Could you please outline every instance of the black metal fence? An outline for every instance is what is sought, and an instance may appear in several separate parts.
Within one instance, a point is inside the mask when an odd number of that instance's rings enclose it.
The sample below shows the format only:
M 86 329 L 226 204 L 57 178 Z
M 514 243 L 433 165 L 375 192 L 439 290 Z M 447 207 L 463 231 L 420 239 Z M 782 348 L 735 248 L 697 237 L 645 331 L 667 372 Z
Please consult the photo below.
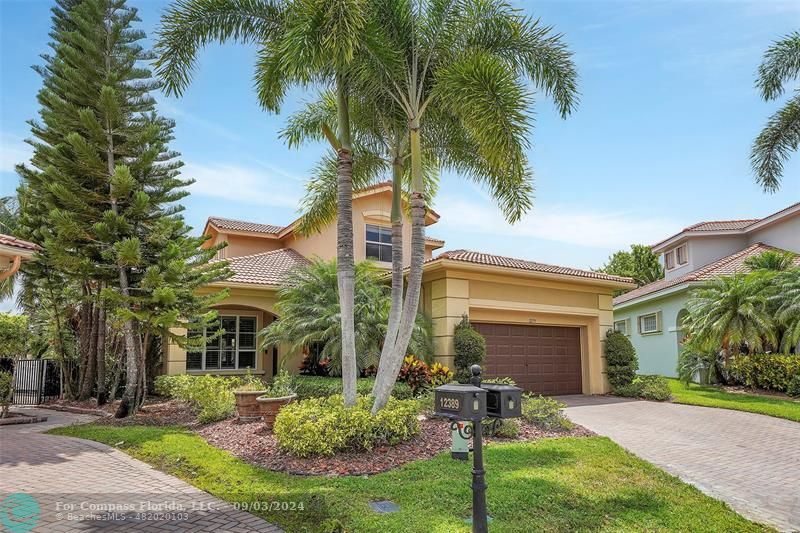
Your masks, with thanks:
M 61 393 L 61 369 L 58 361 L 50 359 L 19 359 L 13 360 L 5 359 L 0 361 L 0 368 L 13 371 L 14 396 L 12 403 L 18 405 L 36 405 L 59 398 Z

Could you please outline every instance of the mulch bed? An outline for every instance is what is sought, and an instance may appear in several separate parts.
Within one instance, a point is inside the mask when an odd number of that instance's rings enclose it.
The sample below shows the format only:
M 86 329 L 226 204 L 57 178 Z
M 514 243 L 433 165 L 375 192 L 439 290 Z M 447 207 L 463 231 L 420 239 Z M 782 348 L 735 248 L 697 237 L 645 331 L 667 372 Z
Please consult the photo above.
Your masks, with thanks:
M 369 451 L 339 453 L 332 457 L 322 457 L 300 458 L 283 451 L 278 446 L 275 437 L 259 422 L 242 423 L 235 420 L 226 420 L 199 428 L 197 432 L 211 445 L 225 450 L 250 463 L 270 470 L 299 475 L 315 475 L 336 476 L 377 474 L 416 460 L 430 458 L 450 448 L 451 441 L 449 425 L 445 420 L 425 419 L 420 422 L 420 434 L 412 440 L 393 446 L 382 446 Z M 521 421 L 520 437 L 516 439 L 487 439 L 487 443 L 530 441 L 548 437 L 581 436 L 594 435 L 591 431 L 576 425 L 572 430 L 563 432 L 548 432 Z
M 192 427 L 198 425 L 195 413 L 187 404 L 176 400 L 165 400 L 161 398 L 155 397 L 146 400 L 144 404 L 134 416 L 123 419 L 117 419 L 112 416 L 118 407 L 119 400 L 98 407 L 95 399 L 78 402 L 74 401 L 61 400 L 41 406 L 47 408 L 84 414 L 91 414 L 103 416 L 94 423 L 105 425 L 121 426 L 138 425 L 163 426 L 183 426 Z
M 717 387 L 726 392 L 737 394 L 745 394 L 768 397 L 770 398 L 779 399 L 790 401 L 800 401 L 800 399 L 793 398 L 785 393 L 763 389 L 749 388 L 742 386 L 716 386 Z M 712 388 L 716 385 L 708 385 Z

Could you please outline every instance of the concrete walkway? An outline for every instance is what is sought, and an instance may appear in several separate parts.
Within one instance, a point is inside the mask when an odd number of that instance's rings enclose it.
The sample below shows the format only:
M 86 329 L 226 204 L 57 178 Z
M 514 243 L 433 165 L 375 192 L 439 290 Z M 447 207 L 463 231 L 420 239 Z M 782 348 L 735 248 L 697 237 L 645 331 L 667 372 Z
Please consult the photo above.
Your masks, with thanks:
M 800 423 L 746 412 L 675 404 L 627 400 L 617 398 L 577 396 L 558 398 L 568 404 L 566 414 L 573 421 L 599 434 L 607 436 L 633 453 L 691 484 L 711 496 L 724 501 L 741 514 L 755 521 L 767 523 L 783 531 L 800 531 Z
M 92 441 L 42 434 L 45 430 L 57 426 L 90 421 L 94 417 L 48 410 L 20 409 L 19 412 L 48 416 L 46 423 L 4 426 L 0 428 L 0 531 L 27 531 L 31 529 L 7 524 L 9 506 L 15 505 L 16 521 L 23 521 L 28 517 L 36 525 L 34 531 L 61 532 L 84 531 L 145 531 L 150 532 L 183 531 L 246 532 L 252 531 L 281 532 L 279 528 L 162 472 L 115 449 Z M 9 497 L 13 493 L 24 494 Z

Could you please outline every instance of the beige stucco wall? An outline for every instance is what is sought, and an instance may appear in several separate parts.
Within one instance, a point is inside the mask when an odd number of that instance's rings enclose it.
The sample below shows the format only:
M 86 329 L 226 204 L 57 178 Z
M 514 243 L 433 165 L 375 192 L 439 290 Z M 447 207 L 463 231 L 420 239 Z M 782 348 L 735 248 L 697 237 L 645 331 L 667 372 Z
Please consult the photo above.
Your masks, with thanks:
M 390 216 L 391 210 L 391 192 L 383 192 L 353 199 L 354 257 L 356 261 L 363 261 L 366 257 L 366 224 L 373 224 L 387 227 L 391 226 Z M 336 258 L 337 229 L 335 224 L 331 224 L 320 232 L 306 237 L 292 235 L 283 240 L 285 246 L 296 250 L 301 254 L 307 257 L 318 257 L 328 260 Z M 410 262 L 411 220 L 404 214 L 403 237 L 403 260 L 406 267 Z M 426 245 L 426 259 L 430 258 L 434 249 L 432 245 Z M 378 263 L 382 266 L 390 268 L 390 263 Z
M 218 310 L 220 315 L 233 314 L 257 317 L 257 327 L 259 331 L 274 320 L 275 316 L 274 306 L 277 300 L 275 287 L 253 288 L 232 287 L 228 298 L 213 308 Z M 187 373 L 186 366 L 186 351 L 175 343 L 170 341 L 165 347 L 164 368 L 164 373 L 170 375 Z M 278 365 L 283 364 L 289 371 L 294 371 L 299 367 L 303 355 L 298 351 L 290 351 L 287 346 L 279 346 L 278 351 Z M 257 352 L 256 361 L 256 369 L 251 373 L 267 376 L 273 375 L 272 354 L 272 349 Z M 230 375 L 245 374 L 245 370 L 192 371 L 189 374 L 200 374 L 211 373 L 217 375 Z M 186 331 L 175 329 L 176 334 L 185 335 Z M 207 288 L 203 291 L 210 291 L 218 289 Z
M 588 394 L 602 394 L 610 391 L 605 374 L 605 361 L 603 353 L 603 341 L 605 334 L 613 326 L 612 299 L 612 287 L 535 278 L 530 276 L 519 276 L 506 272 L 500 273 L 488 268 L 483 271 L 446 267 L 427 271 L 423 279 L 423 308 L 433 317 L 436 359 L 452 368 L 454 360 L 453 332 L 455 326 L 466 313 L 472 321 L 486 322 L 580 327 L 581 333 L 583 381 L 583 393 Z

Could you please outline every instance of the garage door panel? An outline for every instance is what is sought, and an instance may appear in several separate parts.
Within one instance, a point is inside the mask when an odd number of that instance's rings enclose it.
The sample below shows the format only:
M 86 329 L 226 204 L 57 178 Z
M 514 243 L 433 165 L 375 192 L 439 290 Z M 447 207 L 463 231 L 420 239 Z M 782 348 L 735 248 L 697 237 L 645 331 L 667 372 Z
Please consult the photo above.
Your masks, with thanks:
M 580 328 L 548 326 L 504 324 L 490 324 L 474 323 L 474 327 L 485 337 L 487 346 L 486 375 L 494 377 L 508 376 L 515 380 L 519 386 L 529 391 L 547 395 L 582 393 Z

